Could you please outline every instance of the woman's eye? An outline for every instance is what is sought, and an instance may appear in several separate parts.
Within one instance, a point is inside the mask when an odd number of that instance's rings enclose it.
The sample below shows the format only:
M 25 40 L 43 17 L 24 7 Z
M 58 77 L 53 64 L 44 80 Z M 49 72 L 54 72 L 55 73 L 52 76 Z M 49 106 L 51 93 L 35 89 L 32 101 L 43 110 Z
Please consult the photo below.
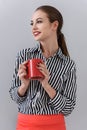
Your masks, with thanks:
M 37 21 L 37 23 L 42 23 L 42 21 Z
M 43 22 L 39 20 L 39 21 L 36 22 L 36 24 L 42 23 Z M 32 22 L 30 24 L 32 27 L 34 23 Z
M 33 23 L 33 22 L 31 22 L 30 24 L 32 27 Z

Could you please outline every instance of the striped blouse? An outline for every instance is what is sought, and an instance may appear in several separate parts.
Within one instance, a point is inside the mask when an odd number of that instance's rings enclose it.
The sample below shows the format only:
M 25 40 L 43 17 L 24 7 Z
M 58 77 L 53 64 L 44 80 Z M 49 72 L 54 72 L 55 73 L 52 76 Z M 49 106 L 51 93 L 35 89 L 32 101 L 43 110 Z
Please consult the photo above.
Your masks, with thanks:
M 16 58 L 14 72 L 13 74 L 11 87 L 9 91 L 12 99 L 13 100 L 18 104 L 18 111 L 25 114 L 57 114 L 61 113 L 65 115 L 66 116 L 70 114 L 74 108 L 76 103 L 76 91 L 77 87 L 76 80 L 76 67 L 74 61 L 70 59 L 70 57 L 65 56 L 62 52 L 60 48 L 58 50 L 54 55 L 49 58 L 46 59 L 42 54 L 42 52 L 40 48 L 40 44 L 36 44 L 38 45 L 32 48 L 24 49 L 18 53 Z M 31 79 L 29 88 L 23 97 L 20 97 L 17 92 L 18 88 L 21 84 L 21 81 L 20 81 L 18 76 L 17 76 L 19 65 L 20 64 L 23 62 L 33 58 L 39 58 L 43 59 L 50 73 L 49 83 L 56 91 L 56 95 L 52 100 L 41 85 L 39 81 L 37 80 L 32 80 Z

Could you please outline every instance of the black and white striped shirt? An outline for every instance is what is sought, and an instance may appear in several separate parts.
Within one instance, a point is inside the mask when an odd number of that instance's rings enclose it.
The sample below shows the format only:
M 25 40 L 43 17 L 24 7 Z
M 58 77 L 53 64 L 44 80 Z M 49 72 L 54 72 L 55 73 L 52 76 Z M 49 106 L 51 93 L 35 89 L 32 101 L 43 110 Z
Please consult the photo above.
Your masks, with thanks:
M 70 57 L 65 56 L 62 52 L 60 48 L 59 48 L 57 53 L 51 57 L 47 59 L 42 55 L 42 52 L 38 43 L 37 46 L 32 48 L 27 49 L 23 49 L 23 50 L 19 52 L 16 58 L 15 67 L 12 81 L 12 85 L 9 92 L 10 92 L 11 97 L 18 105 L 18 111 L 22 113 L 29 114 L 56 114 L 63 113 L 65 116 L 71 113 L 76 103 L 76 87 L 77 89 L 76 80 L 76 67 L 74 61 L 70 59 Z M 38 80 L 31 80 L 29 88 L 26 93 L 23 97 L 20 97 L 17 92 L 18 87 L 21 85 L 21 81 L 20 81 L 18 76 L 17 75 L 18 69 L 20 64 L 25 61 L 33 58 L 39 58 L 43 59 L 46 65 L 48 70 L 49 70 L 50 74 L 49 84 L 56 90 L 56 96 L 52 99 L 51 99 L 43 88 Z

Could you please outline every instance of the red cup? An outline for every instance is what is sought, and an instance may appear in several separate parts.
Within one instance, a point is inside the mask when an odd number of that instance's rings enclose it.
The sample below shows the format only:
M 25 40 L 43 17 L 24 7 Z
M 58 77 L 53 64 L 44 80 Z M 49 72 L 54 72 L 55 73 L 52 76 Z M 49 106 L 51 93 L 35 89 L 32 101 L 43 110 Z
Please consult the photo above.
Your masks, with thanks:
M 35 79 L 45 78 L 44 77 L 44 76 L 39 70 L 37 67 L 37 66 L 39 63 L 43 63 L 43 60 L 41 59 L 32 59 L 28 60 L 28 63 L 24 65 L 27 67 L 27 74 L 26 78 Z

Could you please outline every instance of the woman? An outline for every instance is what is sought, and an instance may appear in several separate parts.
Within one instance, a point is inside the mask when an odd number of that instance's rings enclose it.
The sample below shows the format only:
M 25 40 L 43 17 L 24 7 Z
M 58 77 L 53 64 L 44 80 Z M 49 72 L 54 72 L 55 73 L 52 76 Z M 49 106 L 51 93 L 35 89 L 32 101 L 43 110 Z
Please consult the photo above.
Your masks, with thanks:
M 45 5 L 47 6 L 41 6 L 35 10 L 35 11 L 32 17 L 31 23 L 32 29 L 32 33 L 36 41 L 40 41 L 39 42 L 36 47 L 32 48 L 24 49 L 18 53 L 16 60 L 15 69 L 15 71 L 13 75 L 12 86 L 10 89 L 10 94 L 12 98 L 18 105 L 18 117 L 17 126 L 16 130 L 66 130 L 64 116 L 70 115 L 76 104 L 76 70 L 75 63 L 71 59 L 68 52 L 63 33 L 61 31 L 63 24 L 63 18 L 60 12 L 55 8 L 51 6 Z M 28 60 L 33 58 L 39 58 L 43 59 L 43 63 L 38 64 L 37 68 L 39 69 L 44 76 L 44 78 L 43 79 L 33 80 L 25 78 L 27 74 L 25 63 L 26 65 L 27 61 Z

